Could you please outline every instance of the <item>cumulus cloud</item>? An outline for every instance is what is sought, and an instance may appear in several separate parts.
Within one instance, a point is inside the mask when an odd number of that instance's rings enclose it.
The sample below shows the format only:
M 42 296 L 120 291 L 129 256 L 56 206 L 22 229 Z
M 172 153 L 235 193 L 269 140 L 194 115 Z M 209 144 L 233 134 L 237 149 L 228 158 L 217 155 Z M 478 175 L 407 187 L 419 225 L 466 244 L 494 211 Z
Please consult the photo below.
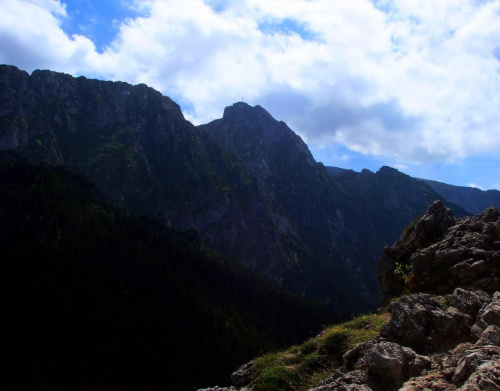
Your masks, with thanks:
M 496 154 L 500 144 L 500 132 L 496 129 L 500 119 L 500 63 L 498 57 L 500 42 L 500 2 L 484 0 L 354 0 L 348 1 L 310 0 L 130 0 L 126 3 L 140 15 L 121 21 L 115 40 L 99 54 L 92 41 L 83 35 L 67 36 L 60 24 L 67 17 L 64 5 L 56 0 L 4 0 L 0 17 L 0 61 L 13 64 L 29 71 L 35 68 L 45 68 L 135 83 L 144 82 L 177 100 L 185 109 L 186 116 L 195 123 L 203 123 L 220 116 L 224 107 L 242 99 L 252 104 L 261 104 L 277 118 L 286 122 L 310 143 L 322 148 L 340 144 L 358 153 L 392 157 L 400 165 L 441 161 L 449 162 L 478 154 Z

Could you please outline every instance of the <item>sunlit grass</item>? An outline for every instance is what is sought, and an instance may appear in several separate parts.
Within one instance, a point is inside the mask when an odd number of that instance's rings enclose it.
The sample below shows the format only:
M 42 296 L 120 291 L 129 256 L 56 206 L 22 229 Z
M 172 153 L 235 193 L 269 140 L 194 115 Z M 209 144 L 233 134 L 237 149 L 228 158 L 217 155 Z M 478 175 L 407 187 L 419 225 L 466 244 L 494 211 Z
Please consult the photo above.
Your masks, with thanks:
M 321 380 L 329 377 L 334 369 L 342 366 L 342 357 L 344 353 L 359 344 L 371 340 L 377 336 L 381 328 L 388 320 L 387 314 L 380 315 L 364 315 L 347 322 L 329 327 L 324 330 L 317 336 L 308 340 L 301 344 L 280 352 L 270 353 L 255 360 L 253 386 L 255 391 L 273 390 L 294 391 L 305 391 L 313 387 Z

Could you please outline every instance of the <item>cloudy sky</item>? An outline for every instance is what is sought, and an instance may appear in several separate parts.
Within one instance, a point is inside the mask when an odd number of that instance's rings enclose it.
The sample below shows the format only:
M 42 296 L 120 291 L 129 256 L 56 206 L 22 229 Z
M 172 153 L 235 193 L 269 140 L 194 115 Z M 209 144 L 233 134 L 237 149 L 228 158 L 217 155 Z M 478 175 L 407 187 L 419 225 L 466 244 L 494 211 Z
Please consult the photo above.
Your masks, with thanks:
M 187 119 L 196 124 L 222 117 L 224 107 L 241 100 L 253 105 L 260 104 L 277 119 L 284 121 L 303 138 L 318 161 L 325 164 L 358 170 L 365 168 L 375 171 L 382 165 L 389 165 L 413 176 L 439 180 L 449 183 L 500 189 L 500 0 L 66 0 L 3 0 L 0 12 L 0 63 L 13 64 L 24 70 L 47 69 L 95 78 L 148 84 L 179 103 Z

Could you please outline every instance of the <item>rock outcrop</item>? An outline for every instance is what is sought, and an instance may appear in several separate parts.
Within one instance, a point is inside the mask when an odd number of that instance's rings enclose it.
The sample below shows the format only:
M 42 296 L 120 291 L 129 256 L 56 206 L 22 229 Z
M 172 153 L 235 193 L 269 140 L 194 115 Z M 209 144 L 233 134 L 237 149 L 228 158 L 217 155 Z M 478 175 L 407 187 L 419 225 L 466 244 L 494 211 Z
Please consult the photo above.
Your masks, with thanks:
M 371 391 L 388 390 L 420 391 L 425 390 L 440 391 L 463 390 L 497 390 L 500 383 L 500 329 L 496 324 L 500 311 L 497 305 L 500 298 L 500 293 L 496 293 L 493 298 L 480 291 L 466 291 L 458 287 L 453 293 L 453 297 L 434 297 L 428 294 L 412 294 L 395 301 L 391 306 L 391 319 L 376 339 L 355 347 L 344 355 L 344 366 L 343 371 L 336 370 L 331 378 L 321 381 L 312 391 L 355 390 Z M 450 301 L 469 313 L 463 312 L 457 307 L 443 305 L 439 301 L 446 302 Z M 476 301 L 464 299 L 472 297 L 485 302 L 479 310 Z M 355 370 L 348 370 L 354 367 L 360 368 Z M 424 351 L 426 355 L 417 354 Z
M 488 208 L 481 214 L 471 217 L 455 218 L 452 211 L 438 201 L 430 206 L 426 214 L 412 226 L 408 227 L 401 238 L 391 247 L 385 247 L 377 269 L 377 275 L 381 284 L 383 301 L 401 294 L 406 288 L 411 292 L 425 292 L 439 294 L 447 294 L 460 287 L 492 293 L 500 289 L 500 215 L 498 209 L 494 207 Z
M 384 249 L 378 271 L 385 299 L 393 298 L 389 308 L 390 319 L 374 339 L 358 345 L 343 354 L 343 366 L 334 370 L 331 377 L 320 381 L 311 391 L 357 390 L 362 391 L 453 391 L 500 390 L 500 293 L 496 284 L 498 277 L 500 242 L 500 214 L 496 208 L 490 208 L 476 216 L 457 219 L 441 202 L 435 202 L 418 222 L 407 229 L 393 247 Z M 395 281 L 399 284 L 397 292 L 415 290 L 394 300 L 394 291 L 389 285 Z M 245 371 L 245 383 L 238 385 L 252 391 L 252 375 Z M 457 273 L 457 267 L 470 272 Z
M 473 323 L 472 317 L 453 307 L 446 308 L 429 294 L 420 293 L 410 295 L 402 298 L 391 305 L 391 320 L 382 330 L 381 335 L 389 340 L 392 340 L 426 354 L 455 347 L 459 343 L 472 341 L 470 329 Z
M 408 227 L 394 246 L 385 248 L 377 270 L 385 301 L 405 291 L 414 292 L 393 302 L 390 307 L 391 318 L 376 339 L 357 346 L 344 355 L 344 371 L 354 367 L 364 369 L 363 380 L 356 385 L 364 390 L 397 389 L 406 391 L 429 390 L 436 391 L 459 390 L 500 390 L 500 275 L 500 214 L 494 206 L 473 217 L 455 218 L 452 211 L 438 201 L 430 206 L 426 214 L 413 225 Z M 337 371 L 330 379 L 318 384 L 314 391 L 335 389 L 346 386 L 354 373 L 359 380 L 361 374 L 353 372 L 341 373 Z M 335 387 L 326 388 L 329 383 Z

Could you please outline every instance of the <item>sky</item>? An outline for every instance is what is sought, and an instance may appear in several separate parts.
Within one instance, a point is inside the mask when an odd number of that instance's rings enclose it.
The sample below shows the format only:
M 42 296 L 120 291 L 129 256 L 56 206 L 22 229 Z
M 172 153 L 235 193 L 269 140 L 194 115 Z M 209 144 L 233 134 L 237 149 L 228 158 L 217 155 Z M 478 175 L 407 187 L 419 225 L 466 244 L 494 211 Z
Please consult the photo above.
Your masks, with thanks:
M 170 97 L 180 105 L 186 118 L 196 125 L 220 118 L 225 107 L 239 101 L 262 106 L 276 119 L 282 121 L 303 138 L 316 159 L 327 165 L 359 170 L 366 168 L 376 172 L 383 165 L 391 166 L 412 176 L 485 189 L 500 189 L 500 0 L 84 0 L 3 0 L 0 12 L 0 63 L 14 65 L 30 73 L 36 69 L 46 69 L 105 80 L 119 80 L 134 84 L 145 83 Z

